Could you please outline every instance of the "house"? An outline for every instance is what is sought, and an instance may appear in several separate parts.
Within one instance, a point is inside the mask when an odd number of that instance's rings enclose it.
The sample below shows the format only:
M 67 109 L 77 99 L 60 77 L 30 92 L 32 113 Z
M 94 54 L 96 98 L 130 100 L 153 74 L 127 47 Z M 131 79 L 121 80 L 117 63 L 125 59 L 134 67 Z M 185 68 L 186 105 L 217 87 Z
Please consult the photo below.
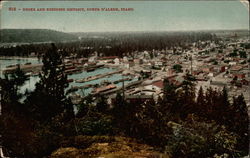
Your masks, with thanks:
M 134 62 L 126 62 L 128 63 L 124 63 L 124 67 L 128 69 L 134 66 L 135 65 Z
M 141 104 L 147 101 L 154 101 L 153 96 L 149 95 L 127 95 L 129 96 L 125 96 L 125 100 L 129 103 L 135 104 L 136 105 Z
M 149 90 L 153 90 L 158 93 L 160 93 L 162 90 L 164 86 L 163 81 L 164 80 L 157 80 L 159 81 L 154 81 L 150 84 L 146 86 L 145 85 L 145 89 Z
M 120 62 L 119 58 L 116 58 L 113 60 L 115 65 L 119 65 L 120 63 Z
M 143 64 L 143 59 L 134 59 L 134 63 L 137 64 Z
M 214 68 L 212 67 L 204 67 L 200 69 L 205 73 L 208 73 L 213 72 Z
M 241 82 L 243 85 L 249 85 L 249 81 L 245 79 L 242 79 Z
M 212 85 L 224 87 L 228 85 L 224 82 L 222 81 L 210 81 L 211 86 Z
M 176 73 L 175 72 L 174 70 L 170 68 L 171 69 L 167 69 L 167 76 L 172 76 Z
M 233 79 L 234 78 L 237 77 L 237 79 L 241 79 L 245 78 L 245 74 L 243 73 L 236 73 L 232 74 Z
M 154 101 L 154 99 L 152 95 L 125 95 L 125 101 L 132 104 L 137 105 L 144 103 L 147 101 Z M 111 105 L 112 104 L 114 105 L 116 102 L 116 96 L 112 96 L 110 97 L 111 101 Z
M 107 56 L 105 57 L 99 57 L 98 60 L 113 60 L 119 57 L 117 56 Z
M 97 88 L 93 90 L 93 93 L 99 93 L 103 92 L 116 88 L 116 85 L 112 84 L 108 85 L 103 87 Z
M 163 62 L 161 61 L 155 61 L 155 66 L 162 67 L 163 66 Z
M 225 67 L 227 66 L 221 66 L 220 68 L 220 72 L 225 72 L 227 68 Z
M 238 63 L 234 61 L 230 61 L 229 64 L 230 65 L 236 65 Z
M 238 72 L 244 67 L 237 65 L 233 66 L 230 68 L 230 73 Z

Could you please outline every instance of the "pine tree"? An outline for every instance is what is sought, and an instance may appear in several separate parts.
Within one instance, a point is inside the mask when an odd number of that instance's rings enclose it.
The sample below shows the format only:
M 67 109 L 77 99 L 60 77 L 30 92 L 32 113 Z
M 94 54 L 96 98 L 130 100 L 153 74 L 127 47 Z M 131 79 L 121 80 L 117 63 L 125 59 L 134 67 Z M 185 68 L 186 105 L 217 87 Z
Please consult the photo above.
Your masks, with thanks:
M 44 55 L 42 60 L 43 62 L 42 73 L 39 74 L 40 80 L 36 85 L 35 91 L 31 93 L 29 97 L 27 98 L 26 102 L 30 109 L 32 115 L 40 121 L 45 122 L 51 119 L 58 114 L 66 112 L 69 118 L 74 115 L 73 110 L 73 106 L 70 100 L 66 97 L 65 93 L 65 89 L 68 85 L 67 76 L 64 72 L 64 67 L 62 57 L 60 53 L 57 50 L 56 46 L 53 43 L 52 46 Z
M 211 120 L 215 120 L 216 115 L 217 116 L 216 110 L 215 106 L 216 108 L 216 103 L 218 100 L 218 98 L 219 94 L 217 90 L 213 90 L 211 87 L 207 89 L 205 96 L 206 106 L 205 105 L 206 109 L 206 117 Z
M 171 83 L 170 82 L 168 79 L 165 79 L 163 83 L 164 85 L 163 92 L 163 96 L 162 103 L 160 103 L 161 105 L 161 109 L 163 112 L 164 110 L 166 114 L 167 113 L 169 112 L 173 114 L 177 113 L 178 109 L 179 110 L 177 102 L 177 98 L 176 87 Z
M 78 111 L 76 116 L 79 117 L 83 117 L 88 114 L 91 109 L 92 106 L 94 101 L 93 100 L 93 96 L 91 95 L 86 96 L 83 100 L 82 98 L 81 102 L 77 105 L 78 107 Z
M 195 106 L 195 87 L 193 83 L 190 79 L 189 75 L 187 73 L 187 77 L 186 75 L 185 79 L 182 84 L 182 88 L 180 92 L 179 98 L 180 110 L 181 118 L 186 118 L 188 114 L 194 113 L 196 109 Z
M 1 99 L 1 105 L 3 106 L 3 110 L 17 110 L 18 113 L 18 110 L 22 110 L 19 100 L 23 97 L 23 93 L 22 95 L 19 91 L 19 88 L 23 85 L 28 78 L 22 70 L 21 70 L 19 66 L 18 66 L 16 70 L 11 74 L 7 74 L 6 73 L 5 78 L 0 78 L 0 85 L 1 93 L 0 91 Z
M 42 74 L 40 74 L 41 83 L 40 81 L 40 83 L 43 87 L 44 91 L 46 91 L 46 93 L 52 97 L 54 97 L 55 101 L 61 101 L 65 99 L 64 91 L 66 87 L 68 87 L 67 77 L 65 73 L 64 74 L 64 69 L 62 57 L 58 52 L 57 49 L 54 44 L 52 44 L 52 48 L 44 54 L 42 62 L 43 62 Z
M 230 113 L 230 104 L 228 99 L 228 95 L 226 87 L 224 87 L 222 91 L 219 95 L 218 102 L 217 100 L 216 108 L 217 120 L 221 120 L 219 121 L 223 122 L 221 123 L 226 125 L 229 124 L 231 118 Z
M 97 100 L 96 107 L 99 112 L 105 113 L 107 111 L 108 107 L 108 105 L 105 97 L 104 96 L 100 96 Z
M 205 98 L 202 86 L 201 86 L 199 90 L 198 95 L 196 101 L 197 116 L 198 115 L 204 117 L 206 113 L 206 105 Z
M 239 137 L 238 145 L 238 149 L 246 151 L 245 155 L 246 153 L 247 155 L 249 136 L 248 127 L 249 123 L 249 119 L 247 106 L 244 98 L 243 94 L 242 94 L 233 99 L 233 103 L 232 107 L 234 114 L 232 125 L 230 128 L 241 137 Z

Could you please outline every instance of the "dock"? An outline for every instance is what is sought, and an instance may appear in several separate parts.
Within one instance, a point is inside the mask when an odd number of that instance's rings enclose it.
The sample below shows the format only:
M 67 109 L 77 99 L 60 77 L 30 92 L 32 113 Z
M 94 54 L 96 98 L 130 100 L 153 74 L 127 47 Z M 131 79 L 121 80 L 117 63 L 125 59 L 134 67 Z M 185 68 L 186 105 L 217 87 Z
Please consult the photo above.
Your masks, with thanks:
M 28 65 L 20 65 L 20 69 L 26 73 L 29 72 L 40 72 L 42 68 L 43 64 L 32 64 Z M 16 65 L 14 66 L 5 68 L 2 70 L 3 74 L 7 74 L 12 73 L 18 68 L 18 65 Z
M 105 77 L 115 74 L 120 73 L 124 70 L 117 70 L 119 71 L 109 72 L 105 74 L 100 74 L 93 76 L 88 77 L 81 79 L 75 81 L 75 82 L 80 83 L 89 82 L 90 81 L 99 79 Z

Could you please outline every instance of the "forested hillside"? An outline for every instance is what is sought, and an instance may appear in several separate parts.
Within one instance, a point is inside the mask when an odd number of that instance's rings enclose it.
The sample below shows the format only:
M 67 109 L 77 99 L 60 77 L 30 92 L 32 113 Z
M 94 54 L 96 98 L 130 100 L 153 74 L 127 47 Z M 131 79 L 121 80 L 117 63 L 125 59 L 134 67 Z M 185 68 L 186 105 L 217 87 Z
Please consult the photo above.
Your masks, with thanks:
M 24 43 L 29 42 L 27 43 L 34 42 L 55 42 L 68 41 L 77 40 L 77 37 L 74 35 L 57 31 L 53 30 L 43 29 L 1 29 L 0 32 L 0 37 L 1 43 L 16 43 L 21 42 L 19 43 Z

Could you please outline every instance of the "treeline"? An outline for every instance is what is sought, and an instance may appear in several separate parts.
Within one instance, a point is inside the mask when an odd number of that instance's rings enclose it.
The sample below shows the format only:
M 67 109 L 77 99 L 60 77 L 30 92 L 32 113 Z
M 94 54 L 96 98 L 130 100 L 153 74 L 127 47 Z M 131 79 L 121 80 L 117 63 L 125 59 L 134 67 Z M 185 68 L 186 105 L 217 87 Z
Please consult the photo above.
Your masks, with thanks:
M 205 91 L 201 87 L 199 90 L 198 96 L 195 95 L 195 85 L 191 76 L 187 75 L 185 80 L 179 88 L 176 87 L 167 80 L 164 81 L 164 95 L 156 102 L 151 100 L 141 104 L 132 104 L 124 102 L 121 97 L 118 96 L 113 111 L 114 123 L 128 135 L 151 145 L 161 148 L 172 157 L 212 157 L 216 155 L 222 155 L 226 154 L 230 157 L 240 157 L 248 154 L 248 143 L 249 138 L 248 131 L 248 116 L 246 103 L 242 94 L 234 97 L 232 103 L 229 103 L 227 91 L 225 88 L 221 91 L 210 88 Z
M 150 51 L 155 50 L 163 50 L 170 49 L 174 47 L 180 47 L 184 49 L 189 49 L 189 48 L 193 42 L 211 40 L 215 40 L 218 38 L 214 35 L 209 33 L 201 32 L 144 32 L 127 32 L 125 33 L 110 33 L 88 34 L 84 34 L 80 41 L 71 42 L 63 43 L 57 43 L 57 47 L 65 52 L 65 55 L 69 55 L 74 54 L 79 57 L 87 57 L 94 52 L 98 52 L 98 56 L 101 54 L 107 56 L 122 56 L 125 54 L 131 54 L 135 51 L 142 51 L 146 50 Z M 9 56 L 27 56 L 33 52 L 38 55 L 44 53 L 48 49 L 49 45 L 47 44 L 30 44 L 28 45 L 22 45 L 15 47 L 6 48 L 2 47 L 0 49 L 0 55 Z
M 195 93 L 195 82 L 192 76 L 186 75 L 185 79 L 180 87 L 176 87 L 167 80 L 164 81 L 164 85 L 163 96 L 156 101 L 153 100 L 141 101 L 130 103 L 125 100 L 121 93 L 117 93 L 112 105 L 108 104 L 106 96 L 86 96 L 77 106 L 78 112 L 74 115 L 71 100 L 66 96 L 64 91 L 67 86 L 67 77 L 64 73 L 64 69 L 61 65 L 62 61 L 62 57 L 54 45 L 43 56 L 44 66 L 40 75 L 40 81 L 37 83 L 34 91 L 23 94 L 19 94 L 19 88 L 27 78 L 19 68 L 10 76 L 0 79 L 2 112 L 0 125 L 4 151 L 11 157 L 40 157 L 49 156 L 51 152 L 60 147 L 73 147 L 85 149 L 94 143 L 112 142 L 112 136 L 122 136 L 135 138 L 139 142 L 148 144 L 154 147 L 154 149 L 165 153 L 174 158 L 205 157 L 213 157 L 226 155 L 230 157 L 241 157 L 247 155 L 248 151 L 248 142 L 249 138 L 248 131 L 248 117 L 246 104 L 243 95 L 235 96 L 231 104 L 229 101 L 227 91 L 224 87 L 223 91 L 210 89 L 204 91 L 201 87 L 197 97 Z
M 53 30 L 43 29 L 0 29 L 0 38 L 1 43 L 24 43 L 43 42 L 61 42 L 65 41 L 78 40 L 77 36 L 75 36 L 71 34 L 66 33 Z

